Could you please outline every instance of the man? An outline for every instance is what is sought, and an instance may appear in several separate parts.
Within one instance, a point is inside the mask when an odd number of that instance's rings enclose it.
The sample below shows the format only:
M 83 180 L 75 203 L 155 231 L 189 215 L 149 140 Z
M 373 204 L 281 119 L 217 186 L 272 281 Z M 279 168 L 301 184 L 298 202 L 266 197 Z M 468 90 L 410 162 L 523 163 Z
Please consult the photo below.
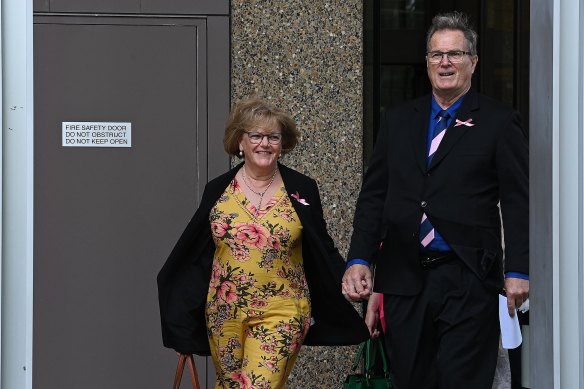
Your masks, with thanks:
M 373 292 L 370 265 L 375 265 L 375 291 L 383 293 L 387 345 L 395 386 L 400 389 L 453 388 L 490 389 L 495 371 L 500 333 L 498 319 L 498 294 L 504 286 L 509 311 L 512 315 L 528 296 L 528 145 L 518 114 L 505 106 L 472 90 L 471 78 L 477 64 L 477 34 L 470 27 L 465 15 L 456 12 L 435 16 L 427 36 L 427 71 L 432 87 L 432 94 L 404 104 L 385 113 L 375 150 L 357 204 L 348 262 L 342 286 L 346 298 L 357 302 Z M 503 261 L 501 215 L 504 234 L 505 257 Z

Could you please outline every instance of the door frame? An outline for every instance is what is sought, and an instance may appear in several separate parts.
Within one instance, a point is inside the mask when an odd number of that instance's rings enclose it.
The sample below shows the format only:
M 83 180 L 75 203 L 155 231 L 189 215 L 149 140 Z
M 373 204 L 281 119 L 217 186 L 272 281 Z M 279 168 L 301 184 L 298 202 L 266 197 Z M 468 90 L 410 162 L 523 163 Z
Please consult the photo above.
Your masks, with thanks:
M 32 374 L 33 256 L 33 168 L 34 161 L 33 122 L 33 4 L 32 0 L 2 0 L 1 18 L 2 36 L 2 147 L 1 151 L 2 169 L 2 202 L 1 291 L 1 323 L 0 386 L 8 388 L 32 388 Z

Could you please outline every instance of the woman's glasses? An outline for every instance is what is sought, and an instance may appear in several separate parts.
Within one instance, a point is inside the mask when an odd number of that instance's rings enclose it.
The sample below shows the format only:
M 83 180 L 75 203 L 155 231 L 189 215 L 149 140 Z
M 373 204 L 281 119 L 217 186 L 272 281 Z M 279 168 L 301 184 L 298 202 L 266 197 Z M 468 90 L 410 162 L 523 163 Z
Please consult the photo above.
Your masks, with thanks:
M 282 139 L 282 134 L 280 133 L 263 134 L 256 132 L 250 132 L 246 131 L 245 133 L 246 133 L 249 139 L 252 144 L 260 144 L 263 140 L 264 137 L 266 137 L 268 141 L 269 144 L 273 145 L 277 145 L 281 143 Z

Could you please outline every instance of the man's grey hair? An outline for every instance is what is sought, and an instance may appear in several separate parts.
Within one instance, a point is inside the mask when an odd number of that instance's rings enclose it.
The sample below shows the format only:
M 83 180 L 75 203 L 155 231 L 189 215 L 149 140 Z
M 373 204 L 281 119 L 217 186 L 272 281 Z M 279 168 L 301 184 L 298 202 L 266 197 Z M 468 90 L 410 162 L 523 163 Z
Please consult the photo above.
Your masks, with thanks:
M 430 42 L 432 37 L 436 32 L 444 30 L 458 30 L 464 33 L 468 47 L 465 49 L 473 55 L 477 55 L 477 45 L 478 35 L 475 30 L 471 27 L 468 16 L 458 11 L 455 11 L 450 13 L 438 14 L 432 19 L 432 23 L 427 34 L 427 51 L 430 51 Z

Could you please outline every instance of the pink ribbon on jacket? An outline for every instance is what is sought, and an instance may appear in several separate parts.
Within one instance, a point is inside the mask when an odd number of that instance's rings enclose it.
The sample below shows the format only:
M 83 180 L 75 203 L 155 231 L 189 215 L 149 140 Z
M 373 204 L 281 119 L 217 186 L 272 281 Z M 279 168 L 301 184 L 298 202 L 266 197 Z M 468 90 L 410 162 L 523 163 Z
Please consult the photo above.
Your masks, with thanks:
M 453 126 L 456 127 L 462 125 L 464 125 L 470 127 L 474 126 L 475 124 L 472 123 L 472 118 L 467 119 L 469 120 L 463 121 L 456 119 L 456 124 Z
M 305 199 L 301 198 L 298 192 L 295 193 L 290 196 L 292 197 L 298 201 L 300 203 L 304 205 L 309 205 L 309 204 Z

